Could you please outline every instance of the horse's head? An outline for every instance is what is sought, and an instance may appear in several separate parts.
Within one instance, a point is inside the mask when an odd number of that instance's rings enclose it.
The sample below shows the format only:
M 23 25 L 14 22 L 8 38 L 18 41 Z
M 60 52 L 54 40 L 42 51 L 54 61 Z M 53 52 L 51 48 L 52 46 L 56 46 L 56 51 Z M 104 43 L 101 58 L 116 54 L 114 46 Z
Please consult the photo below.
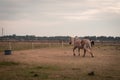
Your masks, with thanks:
M 71 46 L 74 42 L 74 38 L 70 37 L 69 39 L 69 43 Z
M 72 43 L 70 40 L 69 44 L 71 45 Z

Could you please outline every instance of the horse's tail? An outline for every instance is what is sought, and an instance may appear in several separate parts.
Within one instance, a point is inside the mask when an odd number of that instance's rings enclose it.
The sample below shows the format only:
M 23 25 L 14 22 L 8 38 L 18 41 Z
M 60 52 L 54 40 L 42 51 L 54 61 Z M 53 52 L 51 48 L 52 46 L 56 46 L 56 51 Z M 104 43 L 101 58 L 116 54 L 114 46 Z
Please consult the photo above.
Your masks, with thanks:
M 91 42 L 91 47 L 95 45 L 95 43 L 92 39 Z

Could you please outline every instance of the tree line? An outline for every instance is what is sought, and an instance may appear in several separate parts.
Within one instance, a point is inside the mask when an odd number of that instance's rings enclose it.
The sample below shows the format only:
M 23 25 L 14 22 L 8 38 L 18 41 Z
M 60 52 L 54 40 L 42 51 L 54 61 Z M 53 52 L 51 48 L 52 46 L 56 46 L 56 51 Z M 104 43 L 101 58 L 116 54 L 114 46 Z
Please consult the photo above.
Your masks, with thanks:
M 34 35 L 28 35 L 22 36 L 18 36 L 14 34 L 13 35 L 9 35 L 3 36 L 0 37 L 0 41 L 61 41 L 68 42 L 70 38 L 70 36 L 54 36 L 46 37 L 48 36 L 38 37 Z M 106 37 L 108 36 L 87 36 L 81 37 L 77 36 L 82 39 L 84 38 L 96 41 L 114 41 L 112 42 L 117 41 L 119 41 L 120 43 L 120 37 L 116 37 L 110 36 Z

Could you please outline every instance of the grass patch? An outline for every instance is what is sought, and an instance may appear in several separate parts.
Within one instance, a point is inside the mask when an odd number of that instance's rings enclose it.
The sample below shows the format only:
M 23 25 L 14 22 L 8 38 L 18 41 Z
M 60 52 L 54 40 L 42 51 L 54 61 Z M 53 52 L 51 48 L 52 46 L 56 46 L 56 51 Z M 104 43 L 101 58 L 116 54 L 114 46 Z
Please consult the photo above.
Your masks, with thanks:
M 59 70 L 58 66 L 53 66 L 43 65 L 41 66 L 37 66 L 33 68 L 39 70 L 41 69 L 44 70 Z
M 0 66 L 8 66 L 19 65 L 19 63 L 10 61 L 9 62 L 5 61 L 4 62 L 0 62 Z
M 0 73 L 3 73 L 0 76 L 0 80 L 114 80 L 119 79 L 117 78 L 114 79 L 114 75 L 113 77 L 112 74 L 107 74 L 99 73 L 101 72 L 95 70 L 95 74 L 94 76 L 90 76 L 88 75 L 88 71 L 82 70 L 81 70 L 78 68 L 74 68 L 70 67 L 70 68 L 63 67 L 52 65 L 34 65 L 30 66 L 32 65 L 27 66 L 29 65 L 25 65 L 19 64 L 21 65 L 15 66 L 5 66 L 8 68 L 4 68 L 2 69 L 1 67 Z M 1 65 L 5 65 L 8 63 L 1 63 L 0 63 Z M 9 63 L 8 64 L 12 65 L 10 64 L 14 65 L 14 64 L 14 63 Z M 15 65 L 17 64 L 15 62 Z

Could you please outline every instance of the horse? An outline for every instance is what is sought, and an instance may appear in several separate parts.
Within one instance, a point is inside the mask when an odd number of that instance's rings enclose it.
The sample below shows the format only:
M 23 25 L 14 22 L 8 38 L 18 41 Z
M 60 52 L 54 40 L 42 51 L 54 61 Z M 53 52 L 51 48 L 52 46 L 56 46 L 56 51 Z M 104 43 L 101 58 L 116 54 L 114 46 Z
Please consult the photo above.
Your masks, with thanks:
M 80 56 L 80 49 L 83 49 L 84 51 L 83 57 L 85 57 L 86 53 L 86 51 L 90 53 L 92 58 L 93 56 L 94 58 L 93 52 L 92 54 L 91 46 L 94 45 L 94 41 L 90 41 L 89 39 L 80 39 L 75 37 L 75 38 L 70 37 L 69 45 L 70 43 L 70 45 L 73 44 L 74 45 L 73 50 L 73 55 L 76 56 L 75 51 L 78 47 L 78 52 L 79 54 L 78 55 Z

